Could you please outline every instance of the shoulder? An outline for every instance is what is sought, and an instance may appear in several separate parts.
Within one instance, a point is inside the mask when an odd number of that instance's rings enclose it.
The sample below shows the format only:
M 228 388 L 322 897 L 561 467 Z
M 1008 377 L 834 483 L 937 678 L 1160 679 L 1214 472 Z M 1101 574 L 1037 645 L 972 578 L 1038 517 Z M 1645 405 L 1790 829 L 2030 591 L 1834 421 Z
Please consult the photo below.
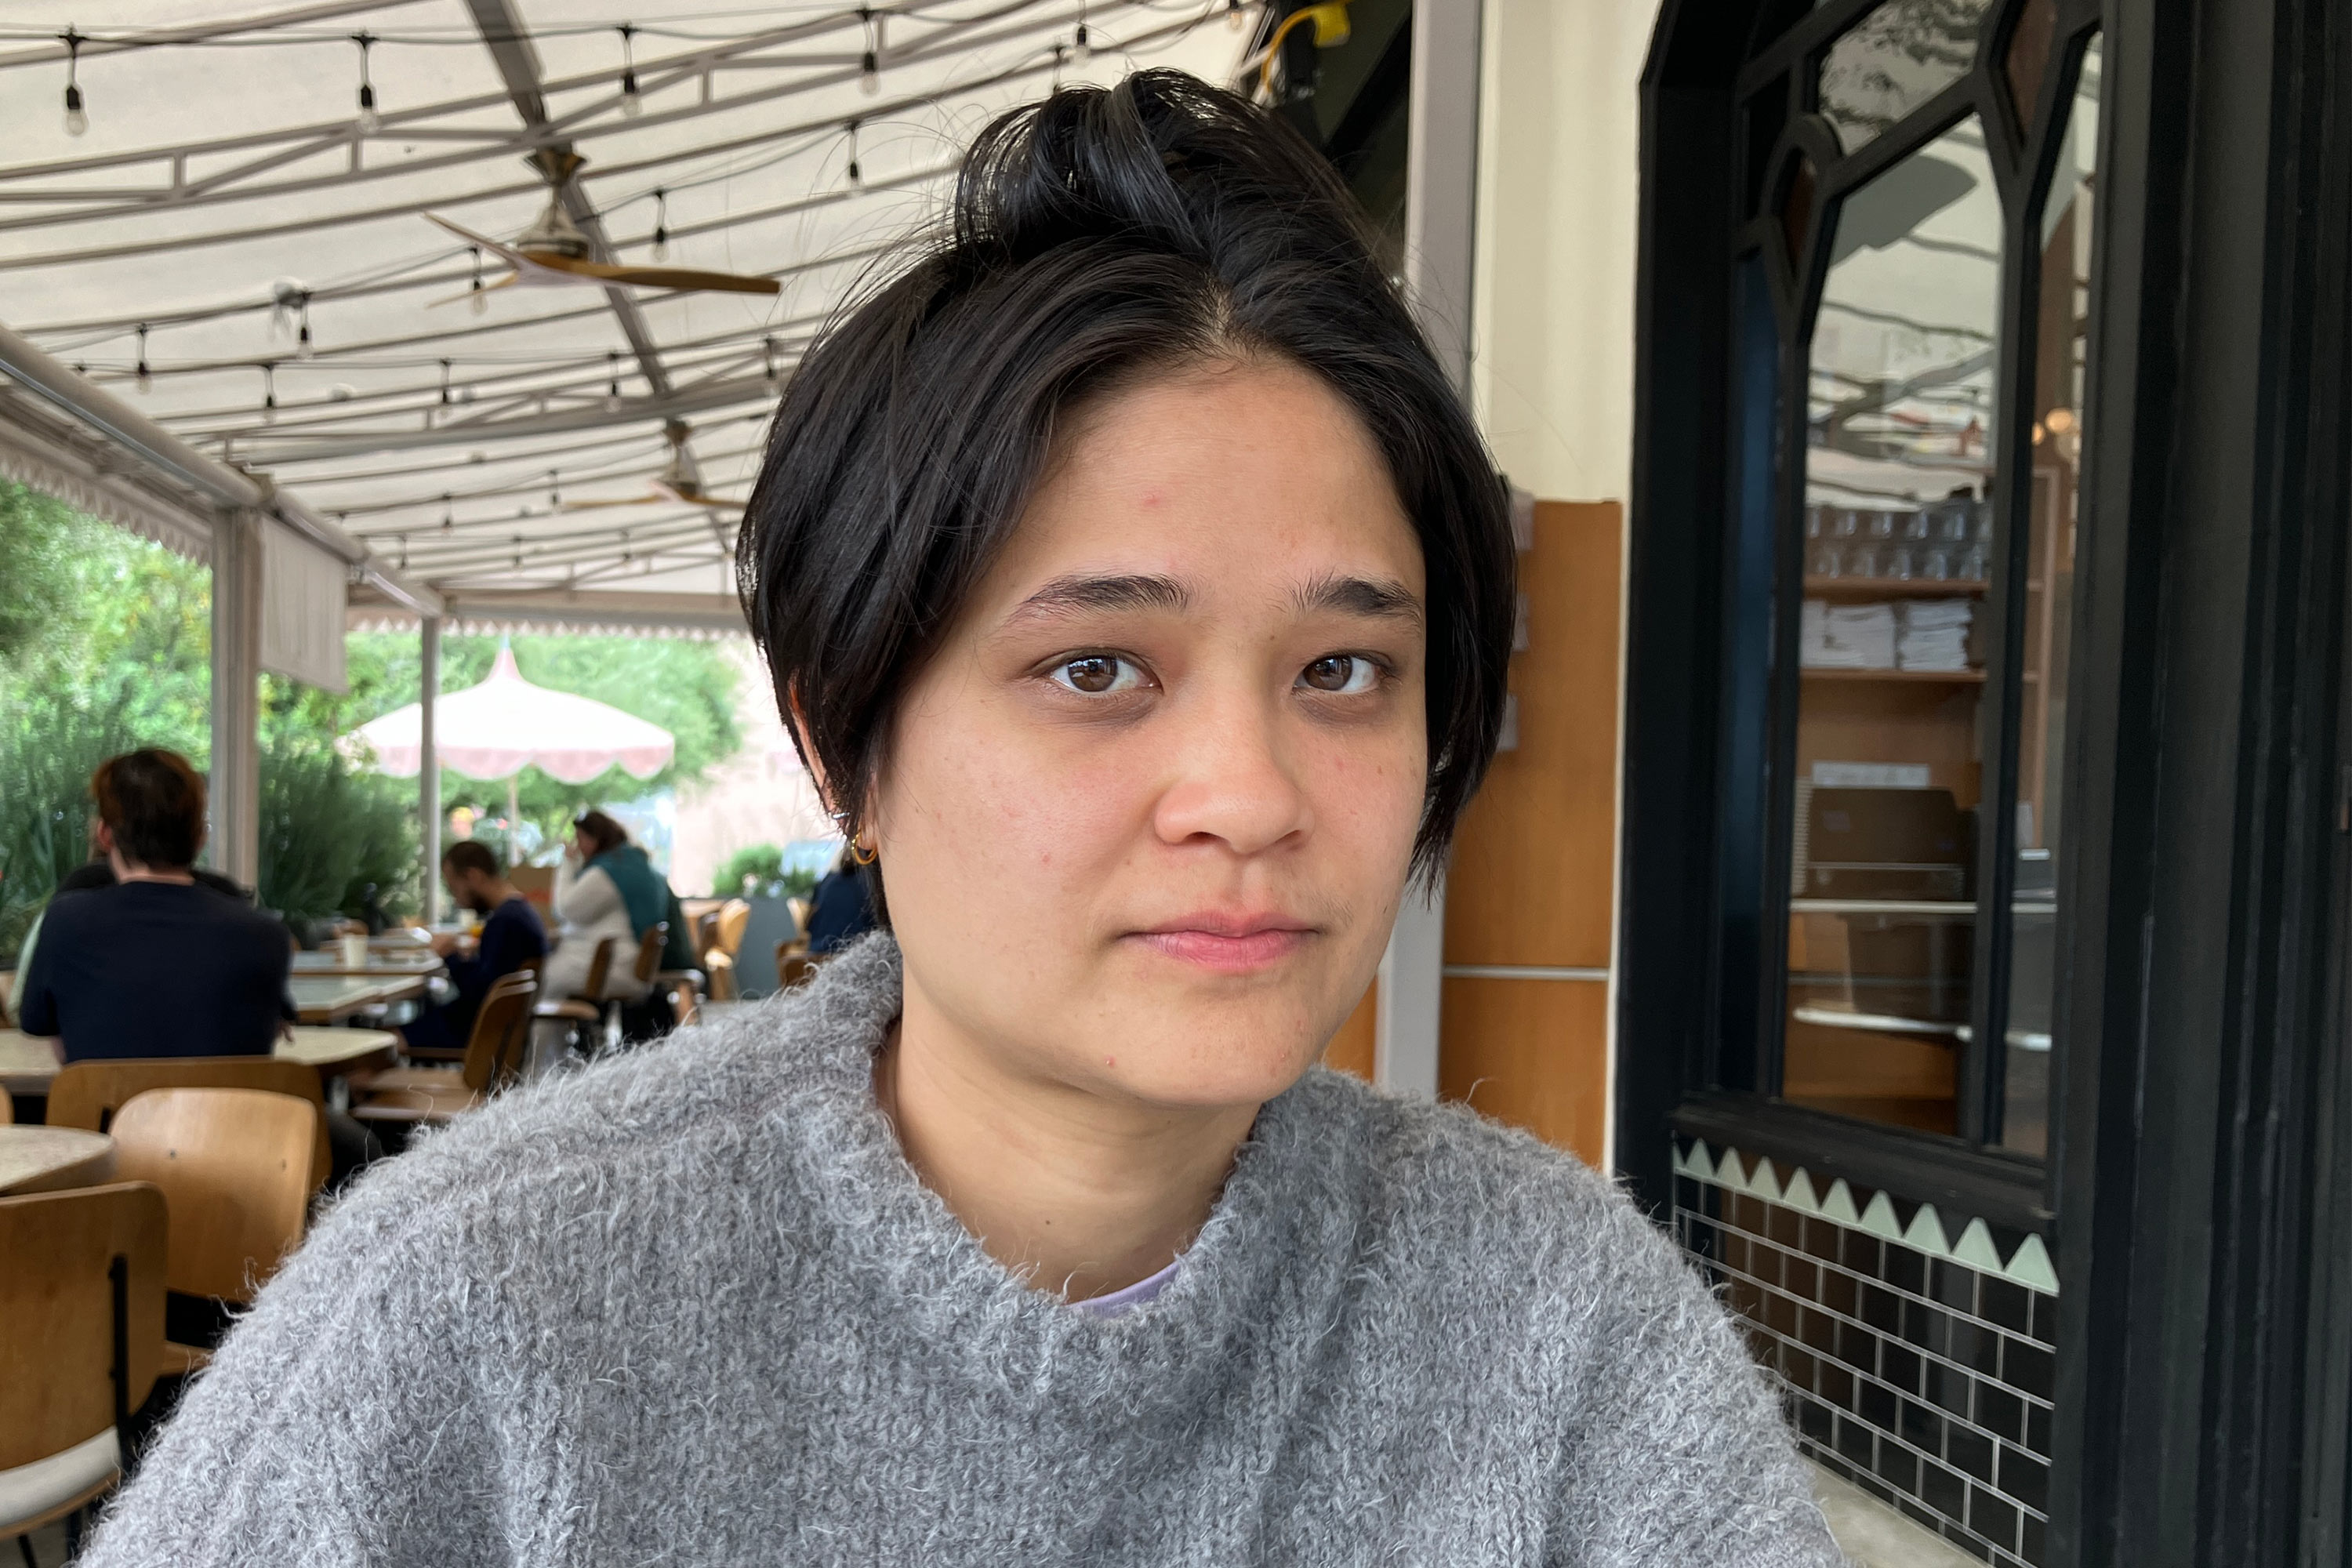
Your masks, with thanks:
M 1391 1094 L 1349 1075 L 1318 1068 L 1286 1098 L 1285 1118 L 1306 1142 L 1324 1143 L 1313 1164 L 1351 1185 L 1350 1202 L 1379 1232 L 1402 1285 L 1436 1293 L 1472 1292 L 1515 1317 L 1540 1305 L 1540 1319 L 1559 1323 L 1719 1311 L 1679 1251 L 1614 1183 L 1574 1156 L 1457 1103 L 1440 1103 Z

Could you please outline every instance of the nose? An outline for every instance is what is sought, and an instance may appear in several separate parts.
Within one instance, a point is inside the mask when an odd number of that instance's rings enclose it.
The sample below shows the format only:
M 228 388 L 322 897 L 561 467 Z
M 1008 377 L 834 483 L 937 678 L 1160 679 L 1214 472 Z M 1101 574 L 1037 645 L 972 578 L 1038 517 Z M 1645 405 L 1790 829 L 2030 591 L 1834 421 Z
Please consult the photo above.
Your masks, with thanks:
M 1297 761 L 1284 741 L 1281 714 L 1253 695 L 1236 691 L 1218 697 L 1202 692 L 1172 728 L 1170 778 L 1152 812 L 1155 833 L 1166 844 L 1218 843 L 1234 855 L 1251 858 L 1307 834 L 1313 826 L 1311 803 L 1298 778 Z

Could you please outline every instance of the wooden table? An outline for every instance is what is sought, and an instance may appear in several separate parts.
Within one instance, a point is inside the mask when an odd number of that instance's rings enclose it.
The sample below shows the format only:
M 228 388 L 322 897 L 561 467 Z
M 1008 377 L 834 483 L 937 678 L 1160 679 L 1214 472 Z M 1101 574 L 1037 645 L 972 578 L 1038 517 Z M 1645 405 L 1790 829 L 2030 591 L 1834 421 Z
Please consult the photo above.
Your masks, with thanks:
M 291 1039 L 280 1038 L 273 1054 L 281 1059 L 302 1061 L 330 1078 L 387 1064 L 394 1061 L 400 1037 L 389 1031 L 321 1027 L 297 1027 Z M 0 1086 L 14 1094 L 46 1096 L 58 1068 L 49 1039 L 26 1036 L 17 1030 L 0 1030 Z
M 429 975 L 414 973 L 392 978 L 345 975 L 297 973 L 289 980 L 289 991 L 301 1022 L 313 1025 L 336 1023 L 373 1005 L 424 995 L 429 988 Z
M 111 1179 L 115 1163 L 114 1140 L 101 1133 L 41 1126 L 0 1126 L 0 1195 L 16 1195 L 100 1184 Z

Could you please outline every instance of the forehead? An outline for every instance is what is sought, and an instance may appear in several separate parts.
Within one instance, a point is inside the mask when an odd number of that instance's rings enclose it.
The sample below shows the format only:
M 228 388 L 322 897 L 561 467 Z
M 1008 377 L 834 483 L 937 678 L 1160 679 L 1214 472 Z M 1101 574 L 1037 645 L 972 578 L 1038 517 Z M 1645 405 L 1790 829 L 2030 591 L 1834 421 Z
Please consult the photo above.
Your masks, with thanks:
M 1044 479 L 978 597 L 1001 608 L 1045 581 L 1073 573 L 1154 574 L 1179 578 L 1198 599 L 1290 597 L 1301 584 L 1342 574 L 1401 581 L 1418 597 L 1425 583 L 1422 553 L 1385 464 L 1360 420 L 1319 378 L 1285 361 L 1252 361 L 1193 368 L 1108 395 L 1076 410 L 1056 444 Z

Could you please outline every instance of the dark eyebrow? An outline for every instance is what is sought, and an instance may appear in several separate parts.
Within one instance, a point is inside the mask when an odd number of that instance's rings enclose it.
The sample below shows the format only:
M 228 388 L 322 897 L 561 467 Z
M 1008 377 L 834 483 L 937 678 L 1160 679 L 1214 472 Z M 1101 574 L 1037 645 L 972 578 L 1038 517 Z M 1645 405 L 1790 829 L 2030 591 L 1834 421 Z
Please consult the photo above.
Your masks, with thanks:
M 1068 576 L 1053 579 L 1025 598 L 1010 615 L 1007 620 L 1045 619 L 1084 612 L 1150 609 L 1182 612 L 1192 602 L 1186 587 L 1172 578 L 1147 575 Z
M 1294 595 L 1294 605 L 1300 613 L 1336 612 L 1365 618 L 1402 619 L 1421 626 L 1424 618 L 1417 599 L 1402 583 L 1391 579 L 1374 579 L 1332 574 L 1303 585 Z

